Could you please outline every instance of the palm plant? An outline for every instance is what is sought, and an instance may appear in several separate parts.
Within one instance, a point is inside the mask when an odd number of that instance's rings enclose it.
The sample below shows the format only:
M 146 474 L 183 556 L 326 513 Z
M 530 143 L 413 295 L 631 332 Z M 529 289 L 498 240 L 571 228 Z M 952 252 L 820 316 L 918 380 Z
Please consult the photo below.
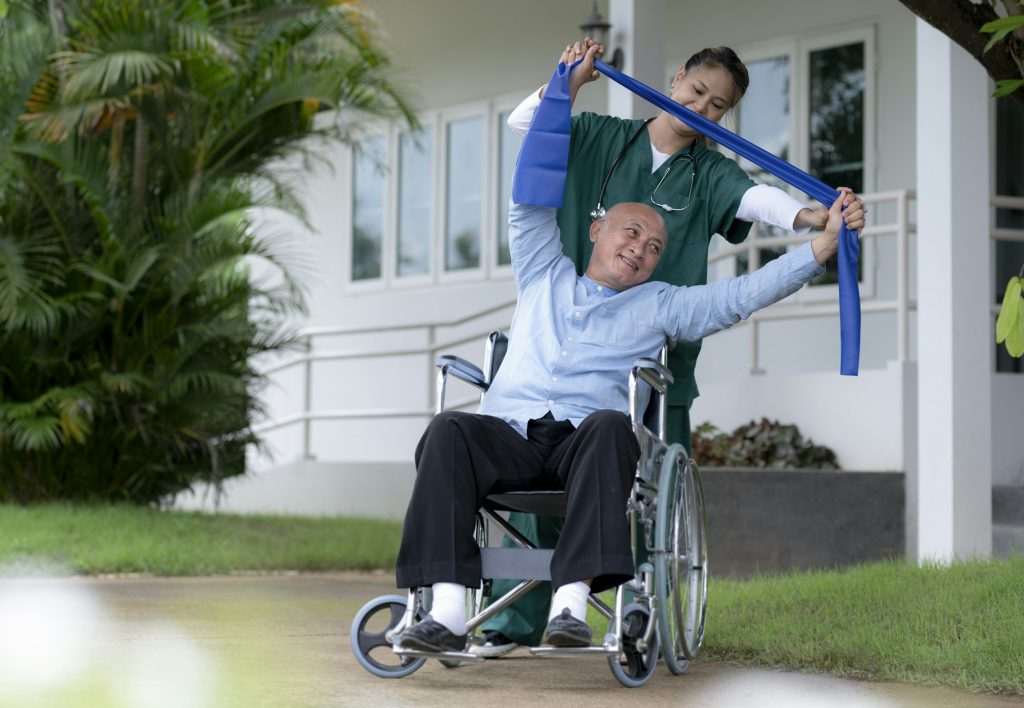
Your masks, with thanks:
M 303 218 L 287 166 L 315 159 L 318 140 L 358 141 L 360 126 L 372 119 L 415 121 L 407 101 L 395 87 L 371 17 L 359 4 L 324 0 L 183 0 L 155 3 L 144 0 L 28 0 L 9 3 L 0 28 L 0 424 L 0 499 L 24 502 L 55 498 L 160 501 L 200 480 L 215 481 L 243 472 L 261 378 L 252 357 L 289 345 L 286 316 L 302 308 L 301 264 L 287 259 L 286 234 L 269 230 L 266 210 L 282 210 Z

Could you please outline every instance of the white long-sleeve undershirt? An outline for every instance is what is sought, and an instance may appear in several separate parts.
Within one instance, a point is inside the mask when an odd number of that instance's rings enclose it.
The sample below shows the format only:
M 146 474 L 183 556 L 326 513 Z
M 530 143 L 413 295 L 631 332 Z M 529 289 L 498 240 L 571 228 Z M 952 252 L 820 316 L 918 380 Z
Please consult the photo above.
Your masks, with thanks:
M 807 207 L 785 191 L 769 185 L 758 184 L 753 186 L 744 193 L 738 206 L 735 218 L 746 221 L 768 224 L 799 234 L 807 233 L 809 228 L 794 229 L 795 220 L 799 212 Z M 509 115 L 507 122 L 508 127 L 518 135 L 526 135 L 540 101 L 540 89 L 529 94 Z M 671 155 L 658 151 L 651 143 L 652 161 L 652 172 L 660 168 Z

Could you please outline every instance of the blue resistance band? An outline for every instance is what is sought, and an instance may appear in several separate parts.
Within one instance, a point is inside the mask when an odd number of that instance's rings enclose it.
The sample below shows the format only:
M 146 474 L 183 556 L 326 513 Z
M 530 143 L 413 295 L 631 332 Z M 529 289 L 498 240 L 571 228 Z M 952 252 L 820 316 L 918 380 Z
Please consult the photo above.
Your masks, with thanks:
M 571 107 L 568 89 L 568 75 L 577 62 L 567 68 L 560 62 L 554 73 L 523 142 L 513 179 L 513 200 L 517 203 L 561 208 L 568 162 Z M 677 103 L 659 92 L 597 60 L 594 67 L 612 80 L 677 118 L 695 130 L 709 137 L 828 206 L 840 196 L 839 192 L 805 172 L 754 144 Z M 839 288 L 841 355 L 840 374 L 858 376 L 859 364 L 861 319 L 858 274 L 859 243 L 856 231 L 848 231 L 844 222 L 839 233 Z

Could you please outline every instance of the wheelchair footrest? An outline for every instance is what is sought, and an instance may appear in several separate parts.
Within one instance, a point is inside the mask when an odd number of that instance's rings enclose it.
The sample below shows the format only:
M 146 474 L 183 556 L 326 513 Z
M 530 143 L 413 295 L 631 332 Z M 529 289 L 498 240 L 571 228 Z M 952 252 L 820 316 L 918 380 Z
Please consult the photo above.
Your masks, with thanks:
M 434 659 L 453 660 L 472 662 L 482 662 L 485 658 L 466 652 L 431 652 L 395 647 L 393 650 L 395 654 L 401 657 L 422 658 Z
M 570 656 L 593 655 L 617 655 L 620 651 L 616 648 L 604 645 L 593 645 L 586 647 L 562 647 L 548 646 L 532 647 L 528 650 L 534 655 L 543 656 Z

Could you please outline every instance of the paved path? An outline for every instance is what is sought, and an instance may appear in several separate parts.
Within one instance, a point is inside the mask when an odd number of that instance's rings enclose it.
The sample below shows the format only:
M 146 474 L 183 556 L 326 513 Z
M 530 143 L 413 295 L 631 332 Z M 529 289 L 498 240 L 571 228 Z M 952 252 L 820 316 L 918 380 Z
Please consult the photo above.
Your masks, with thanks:
M 367 674 L 349 651 L 349 624 L 360 606 L 374 596 L 394 592 L 390 575 L 329 574 L 321 575 L 220 577 L 216 578 L 0 579 L 0 706 L 146 707 L 233 706 L 444 706 L 621 706 L 627 701 L 642 701 L 642 706 L 829 708 L 958 708 L 1022 706 L 1024 701 L 945 689 L 859 682 L 794 672 L 739 668 L 706 661 L 695 662 L 684 676 L 674 677 L 662 666 L 647 686 L 633 691 L 619 686 L 602 658 L 538 659 L 521 650 L 506 659 L 448 669 L 433 661 L 408 678 L 387 681 Z

